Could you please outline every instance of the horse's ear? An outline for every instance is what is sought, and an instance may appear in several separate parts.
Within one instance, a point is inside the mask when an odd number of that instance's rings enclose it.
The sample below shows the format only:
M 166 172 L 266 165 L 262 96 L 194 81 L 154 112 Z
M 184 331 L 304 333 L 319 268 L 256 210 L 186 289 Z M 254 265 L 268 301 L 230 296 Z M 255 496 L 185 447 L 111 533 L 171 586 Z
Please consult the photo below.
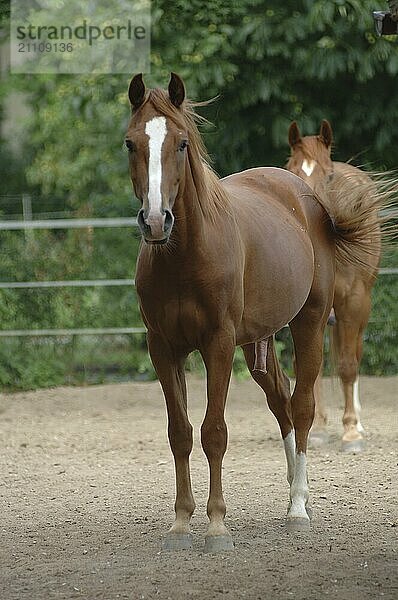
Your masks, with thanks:
M 137 110 L 142 104 L 144 100 L 146 91 L 144 81 L 143 83 L 142 73 L 141 73 L 134 76 L 130 83 L 128 93 L 129 99 L 132 106 L 133 110 Z
M 169 96 L 172 103 L 175 107 L 179 108 L 184 100 L 185 96 L 185 87 L 183 82 L 181 78 L 175 73 L 171 72 L 171 76 L 169 84 L 168 89 Z
M 296 121 L 293 121 L 290 126 L 289 129 L 288 140 L 289 138 L 289 144 L 292 149 L 295 145 L 301 141 L 301 135 Z
M 324 119 L 323 118 L 321 125 L 319 136 L 328 149 L 331 145 L 333 141 L 333 133 L 332 128 L 328 120 Z

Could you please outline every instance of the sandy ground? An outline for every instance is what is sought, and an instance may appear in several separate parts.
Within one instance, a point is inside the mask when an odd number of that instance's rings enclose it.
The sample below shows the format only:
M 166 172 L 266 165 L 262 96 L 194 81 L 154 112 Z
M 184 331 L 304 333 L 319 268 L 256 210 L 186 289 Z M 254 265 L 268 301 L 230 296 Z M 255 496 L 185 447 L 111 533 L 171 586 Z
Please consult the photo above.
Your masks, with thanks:
M 1 489 L 0 600 L 110 599 L 273 599 L 318 600 L 326 597 L 351 600 L 398 599 L 397 398 L 398 378 L 363 378 L 361 384 L 363 407 L 363 424 L 367 430 L 367 452 L 359 456 L 341 455 L 339 448 L 342 397 L 337 384 L 324 383 L 329 405 L 331 441 L 324 450 L 309 450 L 309 468 L 314 516 L 312 532 L 290 534 L 283 528 L 288 495 L 282 446 L 275 419 L 265 406 L 261 390 L 252 382 L 232 383 L 228 403 L 229 446 L 224 465 L 224 486 L 228 509 L 227 524 L 234 537 L 236 548 L 230 554 L 206 555 L 202 553 L 206 524 L 207 464 L 197 436 L 205 408 L 204 381 L 190 379 L 190 415 L 195 427 L 195 445 L 192 460 L 193 483 L 197 508 L 193 520 L 194 550 L 161 553 L 161 539 L 173 520 L 174 473 L 167 441 L 164 402 L 157 383 L 111 385 L 82 388 L 64 388 L 2 396 L 0 405 Z

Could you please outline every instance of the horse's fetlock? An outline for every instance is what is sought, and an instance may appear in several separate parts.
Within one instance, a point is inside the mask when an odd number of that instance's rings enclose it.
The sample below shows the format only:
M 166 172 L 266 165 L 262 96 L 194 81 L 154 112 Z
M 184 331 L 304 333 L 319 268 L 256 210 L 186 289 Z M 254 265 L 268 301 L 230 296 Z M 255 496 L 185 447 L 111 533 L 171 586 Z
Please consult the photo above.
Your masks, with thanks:
M 193 499 L 189 499 L 185 498 L 183 500 L 181 499 L 177 499 L 175 503 L 175 511 L 180 517 L 184 515 L 189 519 L 193 514 L 195 510 L 196 506 L 196 505 Z
M 213 499 L 209 500 L 207 507 L 207 513 L 209 517 L 216 515 L 220 516 L 222 519 L 225 517 L 226 511 L 226 505 L 223 499 L 221 498 L 216 498 L 218 499 Z

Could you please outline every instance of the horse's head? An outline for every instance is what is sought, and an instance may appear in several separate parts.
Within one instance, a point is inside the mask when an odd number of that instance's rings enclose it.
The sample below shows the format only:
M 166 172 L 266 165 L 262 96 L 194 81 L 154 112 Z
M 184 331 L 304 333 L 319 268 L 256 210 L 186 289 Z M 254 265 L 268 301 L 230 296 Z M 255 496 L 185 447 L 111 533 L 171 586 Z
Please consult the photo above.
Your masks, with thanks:
M 291 150 L 291 155 L 287 165 L 288 169 L 303 179 L 314 189 L 325 180 L 326 177 L 332 174 L 333 170 L 333 163 L 331 157 L 331 149 L 333 138 L 332 128 L 330 124 L 327 120 L 323 120 L 320 129 L 319 135 L 301 137 L 300 131 L 296 122 L 292 122 L 289 129 L 289 143 Z
M 127 132 L 125 142 L 129 152 L 130 173 L 136 196 L 141 201 L 141 208 L 138 213 L 137 219 L 144 241 L 153 244 L 162 244 L 167 242 L 173 228 L 174 220 L 172 209 L 185 175 L 185 156 L 188 143 L 188 133 L 182 125 L 183 120 L 179 114 L 185 97 L 185 90 L 183 82 L 176 74 L 172 73 L 167 92 L 158 89 L 147 92 L 141 74 L 135 76 L 130 83 L 128 94 L 132 109 L 132 115 Z M 151 97 L 156 99 L 156 109 Z

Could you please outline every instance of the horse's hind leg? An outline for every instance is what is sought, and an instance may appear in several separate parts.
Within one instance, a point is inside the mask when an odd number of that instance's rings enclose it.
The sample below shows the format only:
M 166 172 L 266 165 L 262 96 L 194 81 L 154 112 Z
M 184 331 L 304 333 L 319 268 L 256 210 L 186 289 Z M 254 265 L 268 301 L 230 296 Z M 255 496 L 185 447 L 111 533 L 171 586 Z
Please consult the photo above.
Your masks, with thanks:
M 168 420 L 168 436 L 175 463 L 176 485 L 176 497 L 175 506 L 176 518 L 164 541 L 163 548 L 169 550 L 184 549 L 192 547 L 192 539 L 189 523 L 195 507 L 191 486 L 189 463 L 189 458 L 192 448 L 192 428 L 187 415 L 187 397 L 184 368 L 185 356 L 175 356 L 172 350 L 163 341 L 161 337 L 148 332 L 148 346 L 153 363 L 163 390 L 167 406 Z
M 274 344 L 274 339 L 270 338 L 268 342 L 268 348 L 266 360 L 266 366 L 267 372 L 254 370 L 255 360 L 255 343 L 249 344 L 242 347 L 249 370 L 253 378 L 264 391 L 266 396 L 269 407 L 275 416 L 278 422 L 284 442 L 287 462 L 287 478 L 290 485 L 293 481 L 295 462 L 294 439 L 293 425 L 291 413 L 290 390 L 290 384 L 289 380 L 280 367 L 276 354 Z
M 277 419 L 283 439 L 292 431 L 293 427 L 290 404 L 290 383 L 288 378 L 282 370 L 277 359 L 274 343 L 274 339 L 270 337 L 268 344 L 266 362 L 266 372 L 254 370 L 255 358 L 255 343 L 249 344 L 242 347 L 247 365 L 253 378 L 264 391 L 266 395 L 269 407 Z
M 319 447 L 324 445 L 328 440 L 328 434 L 326 429 L 327 421 L 327 415 L 326 408 L 324 403 L 322 387 L 322 382 L 323 364 L 322 364 L 314 385 L 315 409 L 314 421 L 310 433 L 309 440 L 312 447 Z
M 325 292 L 317 293 L 314 286 L 308 300 L 300 312 L 290 324 L 295 348 L 296 364 L 296 382 L 291 401 L 295 436 L 295 466 L 294 475 L 290 490 L 290 506 L 287 518 L 287 524 L 290 530 L 309 529 L 310 523 L 307 508 L 309 493 L 307 474 L 307 463 L 306 456 L 308 436 L 313 421 L 315 408 L 314 391 L 314 384 L 319 373 L 322 362 L 324 330 L 330 308 L 331 298 L 325 297 Z M 329 284 L 326 289 L 333 290 L 333 285 Z
M 313 424 L 309 436 L 309 443 L 314 447 L 319 447 L 324 445 L 328 440 L 328 434 L 326 429 L 327 421 L 327 413 L 323 398 L 322 386 L 323 364 L 323 360 L 321 366 L 314 384 L 315 411 Z M 295 357 L 293 363 L 295 369 Z

